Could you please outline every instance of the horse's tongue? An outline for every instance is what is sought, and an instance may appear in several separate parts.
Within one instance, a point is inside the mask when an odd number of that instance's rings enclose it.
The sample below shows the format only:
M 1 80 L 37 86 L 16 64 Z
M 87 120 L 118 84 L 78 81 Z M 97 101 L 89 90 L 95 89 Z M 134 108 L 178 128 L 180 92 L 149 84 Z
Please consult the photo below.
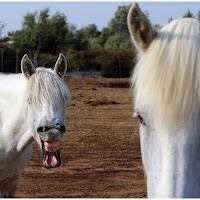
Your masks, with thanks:
M 56 152 L 52 152 L 46 151 L 45 157 L 44 160 L 44 164 L 48 167 L 57 167 L 59 163 L 58 159 L 56 155 Z M 50 148 L 55 148 L 59 147 L 60 142 L 58 141 L 52 141 L 50 142 L 44 142 L 44 144 L 47 149 Z
M 47 167 L 56 167 L 57 166 L 59 161 L 58 160 L 55 154 L 55 152 L 47 152 L 47 154 L 45 158 L 44 163 Z

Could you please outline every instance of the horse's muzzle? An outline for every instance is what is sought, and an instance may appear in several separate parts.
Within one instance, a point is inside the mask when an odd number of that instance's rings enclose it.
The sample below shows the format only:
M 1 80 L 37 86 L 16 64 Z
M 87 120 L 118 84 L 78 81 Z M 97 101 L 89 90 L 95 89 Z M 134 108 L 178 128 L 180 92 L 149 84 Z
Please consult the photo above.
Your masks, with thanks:
M 66 130 L 64 125 L 61 123 L 46 124 L 47 125 L 42 125 L 37 128 L 37 132 L 40 137 L 42 144 L 42 154 L 43 164 L 45 168 L 52 168 L 59 167 L 61 163 L 60 156 L 59 148 L 60 140 L 61 140 L 63 135 Z
M 50 141 L 61 140 L 62 137 L 66 130 L 65 126 L 63 125 L 57 125 L 53 126 L 41 126 L 37 128 L 37 132 L 42 140 L 45 141 Z

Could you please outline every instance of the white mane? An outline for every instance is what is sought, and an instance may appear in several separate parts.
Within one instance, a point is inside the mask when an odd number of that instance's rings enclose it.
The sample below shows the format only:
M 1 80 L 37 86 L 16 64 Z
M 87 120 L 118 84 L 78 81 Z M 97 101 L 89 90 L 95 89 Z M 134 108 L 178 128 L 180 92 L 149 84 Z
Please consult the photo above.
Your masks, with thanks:
M 185 18 L 185 19 L 176 20 L 168 24 L 160 31 L 152 42 L 144 55 L 141 55 L 134 71 L 134 75 L 132 79 L 132 83 L 135 88 L 137 98 L 139 99 L 144 94 L 143 102 L 141 102 L 143 106 L 148 105 L 148 118 L 151 119 L 151 114 L 155 113 L 158 119 L 163 120 L 166 125 L 170 127 L 178 123 L 185 124 L 199 112 L 200 104 L 200 25 L 198 21 L 194 19 Z
M 57 107 L 59 107 L 59 103 L 63 100 L 67 100 L 69 102 L 71 101 L 71 97 L 67 86 L 61 78 L 50 69 L 40 67 L 38 68 L 37 68 L 35 73 L 30 77 L 27 88 L 27 98 L 31 100 L 31 101 L 36 107 L 44 105 L 45 101 L 46 102 L 52 101 L 55 102 Z

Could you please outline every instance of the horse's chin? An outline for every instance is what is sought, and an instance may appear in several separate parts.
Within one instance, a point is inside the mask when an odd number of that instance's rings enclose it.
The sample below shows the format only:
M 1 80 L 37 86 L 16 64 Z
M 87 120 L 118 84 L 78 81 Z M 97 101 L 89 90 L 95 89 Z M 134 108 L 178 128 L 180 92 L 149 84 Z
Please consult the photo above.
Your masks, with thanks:
M 43 166 L 46 168 L 55 168 L 60 166 L 61 164 L 60 154 L 59 149 L 59 141 L 47 142 L 43 142 L 45 141 L 41 140 L 42 144 L 42 156 Z

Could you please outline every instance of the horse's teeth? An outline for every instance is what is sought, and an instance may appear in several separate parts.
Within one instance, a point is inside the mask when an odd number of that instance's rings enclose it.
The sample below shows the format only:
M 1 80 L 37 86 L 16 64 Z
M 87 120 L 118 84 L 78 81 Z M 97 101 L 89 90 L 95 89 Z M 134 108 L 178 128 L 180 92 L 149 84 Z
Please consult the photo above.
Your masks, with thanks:
M 45 145 L 45 150 L 49 152 L 55 152 L 60 149 L 58 148 L 60 147 L 46 147 Z
M 58 150 L 56 146 L 54 149 L 53 147 L 53 150 L 54 152 Z

